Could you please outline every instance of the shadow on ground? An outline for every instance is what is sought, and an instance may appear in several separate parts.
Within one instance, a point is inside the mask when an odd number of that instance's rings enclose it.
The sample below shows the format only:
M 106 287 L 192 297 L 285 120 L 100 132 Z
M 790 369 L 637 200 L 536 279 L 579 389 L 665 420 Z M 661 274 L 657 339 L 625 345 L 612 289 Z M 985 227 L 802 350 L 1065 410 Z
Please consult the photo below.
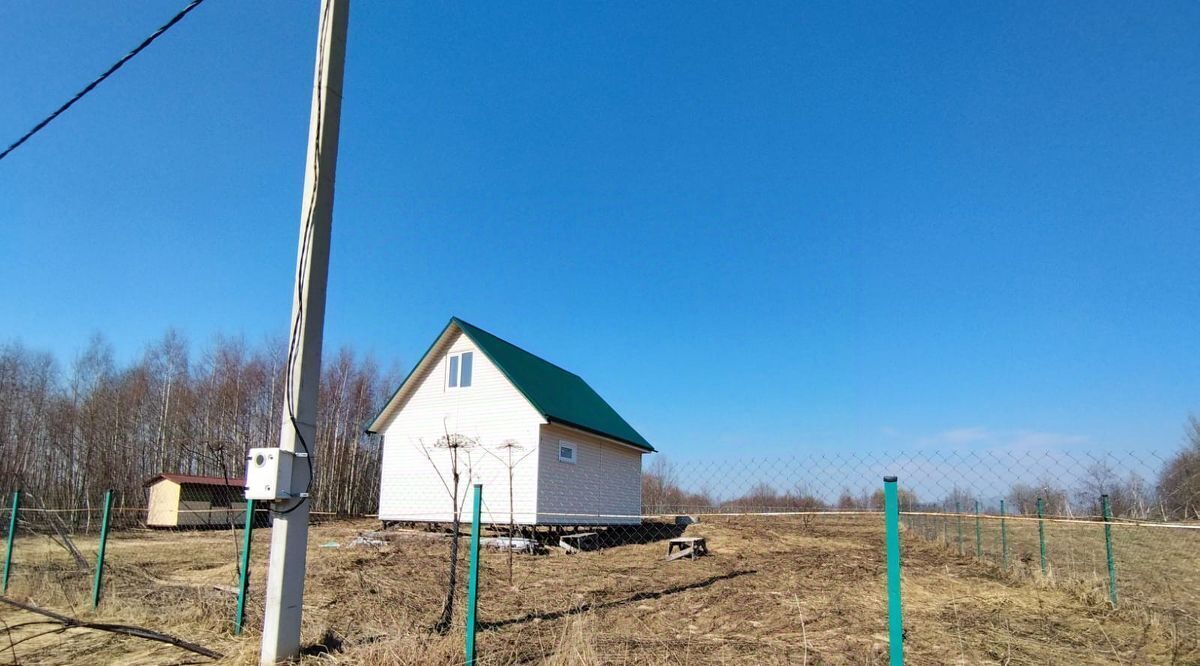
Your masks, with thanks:
M 652 599 L 656 599 L 692 590 L 708 587 L 718 582 L 756 573 L 754 570 L 738 570 L 691 583 L 671 586 L 661 590 L 640 592 L 625 598 L 593 604 L 584 603 L 568 609 L 553 611 L 527 613 L 515 618 L 491 621 L 480 621 L 477 628 L 484 630 L 491 630 L 513 625 L 537 621 L 557 620 L 584 613 L 612 608 Z

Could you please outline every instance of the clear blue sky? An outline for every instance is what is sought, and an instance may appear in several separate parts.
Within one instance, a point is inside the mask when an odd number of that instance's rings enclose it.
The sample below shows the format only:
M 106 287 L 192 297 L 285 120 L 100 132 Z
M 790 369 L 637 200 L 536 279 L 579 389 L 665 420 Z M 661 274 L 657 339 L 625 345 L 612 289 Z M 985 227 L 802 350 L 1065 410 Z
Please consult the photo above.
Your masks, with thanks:
M 1200 409 L 1199 279 L 1200 218 L 1200 4 L 918 3 L 912 6 L 835 3 L 552 3 L 529 5 L 359 2 L 352 8 L 325 350 L 348 344 L 408 369 L 453 313 L 581 374 L 660 449 L 675 457 L 836 447 L 977 447 L 1175 448 L 1188 411 Z M 199 347 L 220 331 L 256 340 L 288 330 L 318 3 L 209 1 L 90 96 L 0 164 L 0 337 L 71 358 L 97 330 L 128 360 L 172 325 Z M 171 3 L 0 3 L 0 140 L 5 146 L 185 4 Z

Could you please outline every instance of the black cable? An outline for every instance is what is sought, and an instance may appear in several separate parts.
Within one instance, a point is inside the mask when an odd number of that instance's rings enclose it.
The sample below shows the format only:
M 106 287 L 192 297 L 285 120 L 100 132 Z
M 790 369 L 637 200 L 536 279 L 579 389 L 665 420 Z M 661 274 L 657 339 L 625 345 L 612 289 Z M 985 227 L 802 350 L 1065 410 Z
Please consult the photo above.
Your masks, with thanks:
M 188 5 L 98 77 L 77 93 L 68 101 L 36 125 L 24 135 L 0 153 L 0 160 L 3 159 L 87 94 L 120 68 L 127 62 L 147 47 L 160 36 L 186 16 L 190 12 L 205 0 L 192 0 Z

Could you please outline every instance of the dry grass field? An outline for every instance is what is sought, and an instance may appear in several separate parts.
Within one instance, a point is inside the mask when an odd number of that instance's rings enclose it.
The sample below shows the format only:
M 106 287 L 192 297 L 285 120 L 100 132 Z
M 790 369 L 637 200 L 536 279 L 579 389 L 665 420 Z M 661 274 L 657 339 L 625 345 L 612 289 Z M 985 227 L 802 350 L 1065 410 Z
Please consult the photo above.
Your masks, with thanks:
M 664 541 L 616 546 L 579 554 L 517 555 L 512 585 L 507 582 L 507 554 L 486 550 L 481 578 L 479 656 L 484 664 L 873 664 L 887 661 L 882 522 L 876 517 L 830 516 L 809 519 L 769 517 L 705 518 L 685 533 L 707 537 L 712 555 L 693 561 L 664 562 Z M 973 558 L 974 522 L 965 524 L 968 557 L 958 556 L 955 525 L 933 522 L 905 531 L 903 576 L 907 657 L 912 664 L 1200 664 L 1200 534 L 1119 527 L 1117 537 L 1122 603 L 1116 611 L 1107 604 L 1102 530 L 1097 526 L 1048 526 L 1053 571 L 1048 579 L 1039 574 L 1035 523 L 1010 523 L 1010 570 Z M 83 618 L 139 625 L 176 635 L 225 654 L 224 664 L 255 664 L 269 529 L 256 533 L 247 632 L 236 638 L 229 630 L 235 600 L 227 590 L 236 580 L 235 540 L 231 532 L 118 532 L 110 538 L 107 594 L 98 612 L 90 611 L 90 572 L 76 570 L 62 549 L 42 537 L 21 537 L 9 597 Z M 371 520 L 331 522 L 312 529 L 303 637 L 312 663 L 429 664 L 462 662 L 462 605 L 456 610 L 459 625 L 445 637 L 429 631 L 438 614 L 446 572 L 447 537 L 418 532 L 402 533 L 382 547 L 349 547 L 352 538 L 379 525 Z M 0 617 L 7 628 L 0 664 L 201 664 L 210 660 L 168 645 L 82 629 L 56 631 L 53 625 L 16 625 L 43 619 L 5 606 Z M 984 531 L 989 558 L 998 554 L 995 524 Z M 79 538 L 80 549 L 94 553 L 95 539 Z

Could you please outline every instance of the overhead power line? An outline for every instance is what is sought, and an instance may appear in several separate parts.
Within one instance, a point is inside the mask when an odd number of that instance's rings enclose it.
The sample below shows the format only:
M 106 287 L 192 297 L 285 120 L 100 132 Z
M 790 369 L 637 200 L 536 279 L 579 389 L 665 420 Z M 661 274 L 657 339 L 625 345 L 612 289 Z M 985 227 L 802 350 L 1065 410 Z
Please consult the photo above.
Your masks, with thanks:
M 0 160 L 2 160 L 100 84 L 182 19 L 205 0 L 192 0 L 189 4 L 127 54 L 121 58 L 104 72 L 77 93 L 64 104 L 37 124 L 30 130 L 0 153 Z

